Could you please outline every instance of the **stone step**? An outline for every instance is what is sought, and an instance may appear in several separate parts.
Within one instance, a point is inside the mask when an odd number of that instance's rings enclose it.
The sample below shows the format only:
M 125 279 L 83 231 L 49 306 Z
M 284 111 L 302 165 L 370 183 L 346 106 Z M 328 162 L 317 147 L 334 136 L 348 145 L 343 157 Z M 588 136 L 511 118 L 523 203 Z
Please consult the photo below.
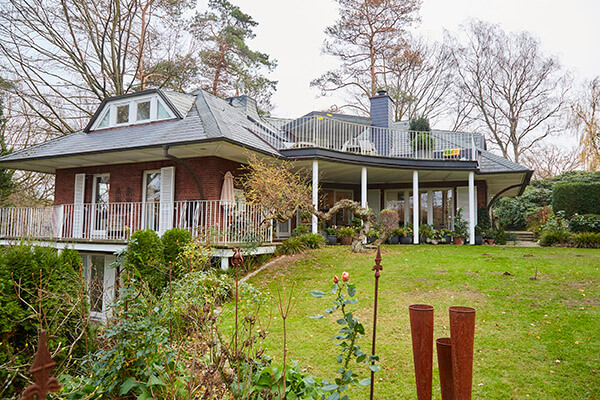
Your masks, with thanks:
M 519 241 L 529 241 L 533 242 L 536 241 L 536 236 L 534 232 L 524 231 L 506 231 L 507 236 L 508 235 L 515 235 L 518 242 Z

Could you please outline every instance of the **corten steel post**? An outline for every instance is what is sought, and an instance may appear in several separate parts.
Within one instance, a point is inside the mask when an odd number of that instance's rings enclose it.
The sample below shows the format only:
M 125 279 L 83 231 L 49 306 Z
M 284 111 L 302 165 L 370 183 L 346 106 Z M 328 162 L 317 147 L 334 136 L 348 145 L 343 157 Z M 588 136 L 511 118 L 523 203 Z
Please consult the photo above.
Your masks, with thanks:
M 414 365 L 418 400 L 432 400 L 432 375 L 433 353 L 433 339 L 434 307 L 430 305 L 416 304 L 409 306 L 409 311 L 413 352 Z
M 60 388 L 57 378 L 50 376 L 55 363 L 52 359 L 48 348 L 46 331 L 42 330 L 39 337 L 38 348 L 34 361 L 29 370 L 34 379 L 34 383 L 27 387 L 24 391 L 22 396 L 22 400 L 45 399 L 48 392 L 57 392 Z
M 239 280 L 238 273 L 239 267 L 241 267 L 243 263 L 243 257 L 241 253 L 241 248 L 235 248 L 233 257 L 231 262 L 235 268 L 235 321 L 234 344 L 235 356 L 237 367 L 236 375 L 238 379 L 238 389 L 239 387 L 239 362 L 238 339 L 238 305 L 239 299 L 238 295 L 239 287 Z
M 437 354 L 439 370 L 439 376 L 441 391 L 441 400 L 454 400 L 454 393 L 453 382 L 452 367 L 451 344 L 451 339 L 447 337 L 439 338 L 436 341 Z
M 474 345 L 475 313 L 475 308 L 455 306 L 449 308 L 450 320 L 451 351 L 452 359 L 454 398 L 457 400 L 470 400 L 472 392 L 473 351 Z
M 377 320 L 378 298 L 378 281 L 381 274 L 381 270 L 384 268 L 381 265 L 381 259 L 380 247 L 378 246 L 377 252 L 375 260 L 375 264 L 372 269 L 375 273 L 374 274 L 375 279 L 374 300 L 374 313 L 373 326 L 372 349 L 372 355 L 375 355 L 376 347 L 376 336 Z M 370 400 L 374 400 L 374 371 L 371 371 L 370 394 Z M 374 364 L 373 360 L 370 364 Z

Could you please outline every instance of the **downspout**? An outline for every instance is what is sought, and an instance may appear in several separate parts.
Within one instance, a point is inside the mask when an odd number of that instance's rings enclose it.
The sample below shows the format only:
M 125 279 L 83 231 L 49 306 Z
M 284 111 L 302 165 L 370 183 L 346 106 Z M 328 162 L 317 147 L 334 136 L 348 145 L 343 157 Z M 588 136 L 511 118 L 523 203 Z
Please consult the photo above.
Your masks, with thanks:
M 187 163 L 173 155 L 169 154 L 169 145 L 163 145 L 162 148 L 164 157 L 178 164 L 183 166 L 188 172 L 194 181 L 197 187 L 200 198 L 200 200 L 205 200 L 204 195 L 201 184 L 198 178 L 193 170 L 189 166 Z

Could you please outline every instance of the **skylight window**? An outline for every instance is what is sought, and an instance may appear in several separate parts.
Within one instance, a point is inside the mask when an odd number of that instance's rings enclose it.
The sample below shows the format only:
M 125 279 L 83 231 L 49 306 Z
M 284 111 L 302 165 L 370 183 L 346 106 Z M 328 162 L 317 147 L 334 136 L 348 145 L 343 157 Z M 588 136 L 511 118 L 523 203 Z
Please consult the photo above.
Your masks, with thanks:
M 116 107 L 117 109 L 117 118 L 116 122 L 117 124 L 121 124 L 128 123 L 129 121 L 129 104 L 125 104 L 127 105 L 120 105 Z
M 139 121 L 143 121 L 150 120 L 150 112 L 151 104 L 150 100 L 146 101 L 136 103 L 137 105 L 137 111 L 136 120 Z

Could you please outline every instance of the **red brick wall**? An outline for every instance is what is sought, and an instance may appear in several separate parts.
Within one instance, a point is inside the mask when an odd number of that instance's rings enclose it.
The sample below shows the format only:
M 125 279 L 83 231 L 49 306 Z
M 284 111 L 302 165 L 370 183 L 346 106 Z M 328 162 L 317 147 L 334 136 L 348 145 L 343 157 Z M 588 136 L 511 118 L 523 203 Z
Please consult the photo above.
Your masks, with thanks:
M 76 174 L 86 173 L 85 203 L 90 203 L 92 199 L 92 187 L 93 175 L 106 173 L 110 174 L 110 202 L 142 202 L 143 172 L 149 170 L 154 170 L 170 166 L 175 166 L 175 200 L 197 200 L 201 199 L 195 182 L 185 167 L 172 161 L 157 161 L 152 162 L 124 164 L 64 169 L 57 170 L 55 180 L 55 204 L 72 204 L 74 200 L 74 183 Z M 217 157 L 185 158 L 184 160 L 194 172 L 201 184 L 204 194 L 204 200 L 219 199 L 224 176 L 227 171 L 231 171 L 234 176 L 239 176 L 241 164 L 236 162 Z

